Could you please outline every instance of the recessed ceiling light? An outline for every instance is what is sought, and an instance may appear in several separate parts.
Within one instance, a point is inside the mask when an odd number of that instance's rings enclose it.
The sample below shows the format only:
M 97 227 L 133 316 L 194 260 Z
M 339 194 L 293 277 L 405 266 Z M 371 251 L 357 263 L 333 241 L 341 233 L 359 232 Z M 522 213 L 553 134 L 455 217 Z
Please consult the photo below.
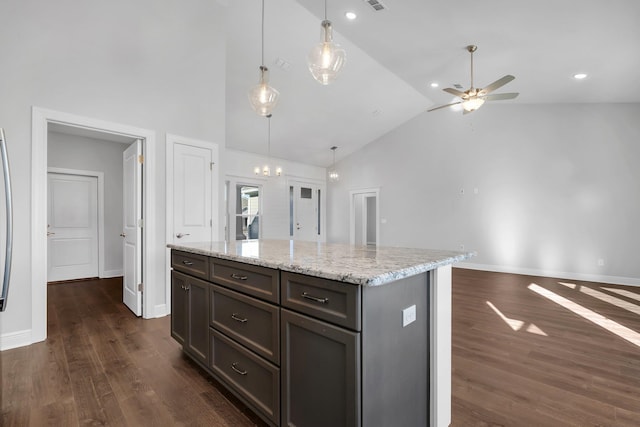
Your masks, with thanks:
M 355 20 L 357 18 L 357 14 L 355 12 L 351 11 L 347 11 L 345 14 L 345 17 L 349 20 Z
M 574 78 L 579 80 L 584 79 L 587 77 L 587 74 L 583 73 L 578 73 L 573 76 Z
M 433 88 L 435 88 L 439 87 L 439 84 L 437 82 L 433 82 L 429 85 Z

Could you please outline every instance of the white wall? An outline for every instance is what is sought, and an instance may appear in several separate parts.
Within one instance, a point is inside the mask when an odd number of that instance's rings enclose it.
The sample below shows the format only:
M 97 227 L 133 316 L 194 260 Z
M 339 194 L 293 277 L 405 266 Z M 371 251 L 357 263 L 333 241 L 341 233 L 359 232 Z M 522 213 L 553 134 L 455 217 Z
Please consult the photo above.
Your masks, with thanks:
M 48 166 L 52 167 L 82 170 L 98 171 L 104 173 L 104 268 L 106 277 L 112 277 L 123 274 L 123 246 L 120 234 L 123 230 L 123 166 L 122 153 L 129 145 L 114 142 L 72 135 L 50 132 L 48 136 Z
M 325 184 L 326 169 L 319 167 L 292 162 L 280 159 L 272 158 L 268 163 L 272 165 L 272 177 L 268 178 L 255 175 L 253 171 L 255 167 L 264 165 L 267 160 L 266 156 L 236 150 L 226 149 L 223 161 L 224 173 L 224 179 L 230 182 L 232 194 L 237 183 L 255 184 L 262 186 L 262 195 L 263 199 L 261 228 L 262 238 L 277 239 L 289 239 L 289 180 L 293 179 L 321 184 Z M 276 166 L 281 166 L 284 174 L 280 177 L 273 176 L 274 171 Z M 224 200 L 221 205 L 223 211 L 227 208 Z
M 477 251 L 478 256 L 469 261 L 477 267 L 499 270 L 635 284 L 640 284 L 640 269 L 638 245 L 640 238 L 640 169 L 637 164 L 640 157 L 640 104 L 536 105 L 509 105 L 494 103 L 468 115 L 445 110 L 420 115 L 340 162 L 337 167 L 342 180 L 329 186 L 328 241 L 349 242 L 349 190 L 380 187 L 380 219 L 380 245 L 451 249 Z
M 147 0 L 116 0 L 107 2 L 23 0 L 0 2 L 0 14 L 4 23 L 0 27 L 0 57 L 2 61 L 0 124 L 6 130 L 14 190 L 15 233 L 14 254 L 10 295 L 7 311 L 0 314 L 0 349 L 27 343 L 32 326 L 31 305 L 31 224 L 31 110 L 34 106 L 157 131 L 157 143 L 163 143 L 166 132 L 223 143 L 225 139 L 225 7 L 219 2 L 207 0 L 186 0 L 178 2 Z M 155 210 L 159 220 L 155 232 L 158 248 L 149 248 L 158 263 L 154 266 L 158 278 L 164 277 L 165 229 L 163 191 L 157 191 Z M 164 189 L 164 148 L 156 148 L 157 158 L 148 160 L 156 163 L 156 188 Z M 165 304 L 164 281 L 157 281 L 156 305 Z

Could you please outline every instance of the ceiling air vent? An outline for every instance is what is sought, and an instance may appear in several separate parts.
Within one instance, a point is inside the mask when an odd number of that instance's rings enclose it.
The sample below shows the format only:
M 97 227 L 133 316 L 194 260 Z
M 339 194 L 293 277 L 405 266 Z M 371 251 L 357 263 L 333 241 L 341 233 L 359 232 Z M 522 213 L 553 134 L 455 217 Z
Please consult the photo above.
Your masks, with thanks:
M 387 8 L 381 1 L 377 0 L 364 0 L 365 2 L 366 3 L 374 9 L 374 11 L 381 11 L 387 9 Z

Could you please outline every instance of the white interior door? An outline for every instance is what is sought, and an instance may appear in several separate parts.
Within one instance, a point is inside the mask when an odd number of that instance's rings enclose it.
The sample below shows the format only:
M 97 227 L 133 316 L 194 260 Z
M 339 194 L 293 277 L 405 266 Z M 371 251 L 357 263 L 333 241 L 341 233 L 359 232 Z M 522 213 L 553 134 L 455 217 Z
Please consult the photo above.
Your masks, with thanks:
M 139 286 L 142 282 L 142 196 L 141 192 L 142 174 L 142 142 L 137 140 L 123 152 L 123 234 L 123 268 L 124 272 L 123 285 L 123 301 L 127 307 L 139 317 L 142 313 L 142 291 Z
M 48 173 L 48 270 L 47 281 L 58 281 L 94 277 L 98 277 L 99 272 L 98 255 L 98 177 L 55 173 Z
M 173 230 L 173 242 L 178 243 L 204 241 L 212 241 L 212 229 L 213 225 L 212 210 L 212 178 L 213 174 L 212 149 L 176 143 L 173 146 Z
M 321 225 L 320 186 L 312 184 L 297 182 L 290 183 L 290 203 L 292 203 L 292 211 L 290 229 L 295 240 L 314 241 L 321 240 Z

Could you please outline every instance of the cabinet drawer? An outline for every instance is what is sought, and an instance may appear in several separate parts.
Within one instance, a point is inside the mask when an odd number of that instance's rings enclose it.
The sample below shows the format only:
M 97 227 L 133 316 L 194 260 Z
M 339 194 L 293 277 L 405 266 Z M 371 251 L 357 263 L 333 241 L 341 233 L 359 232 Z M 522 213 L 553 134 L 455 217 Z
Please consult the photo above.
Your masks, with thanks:
M 213 372 L 234 389 L 258 410 L 277 425 L 280 420 L 280 396 L 279 369 L 241 346 L 214 329 L 210 327 L 211 362 L 210 366 Z
M 184 252 L 180 251 L 172 250 L 171 257 L 171 264 L 172 268 L 203 279 L 207 280 L 209 275 L 209 268 L 208 257 L 201 255 Z
M 275 364 L 279 366 L 279 307 L 241 294 L 216 285 L 211 285 L 211 306 L 210 321 L 212 326 Z
M 361 330 L 361 286 L 283 271 L 281 279 L 282 295 L 281 305 L 299 312 L 357 331 Z
M 241 292 L 275 303 L 279 303 L 279 272 L 278 270 L 231 261 L 212 258 L 210 262 L 210 279 L 215 282 Z

